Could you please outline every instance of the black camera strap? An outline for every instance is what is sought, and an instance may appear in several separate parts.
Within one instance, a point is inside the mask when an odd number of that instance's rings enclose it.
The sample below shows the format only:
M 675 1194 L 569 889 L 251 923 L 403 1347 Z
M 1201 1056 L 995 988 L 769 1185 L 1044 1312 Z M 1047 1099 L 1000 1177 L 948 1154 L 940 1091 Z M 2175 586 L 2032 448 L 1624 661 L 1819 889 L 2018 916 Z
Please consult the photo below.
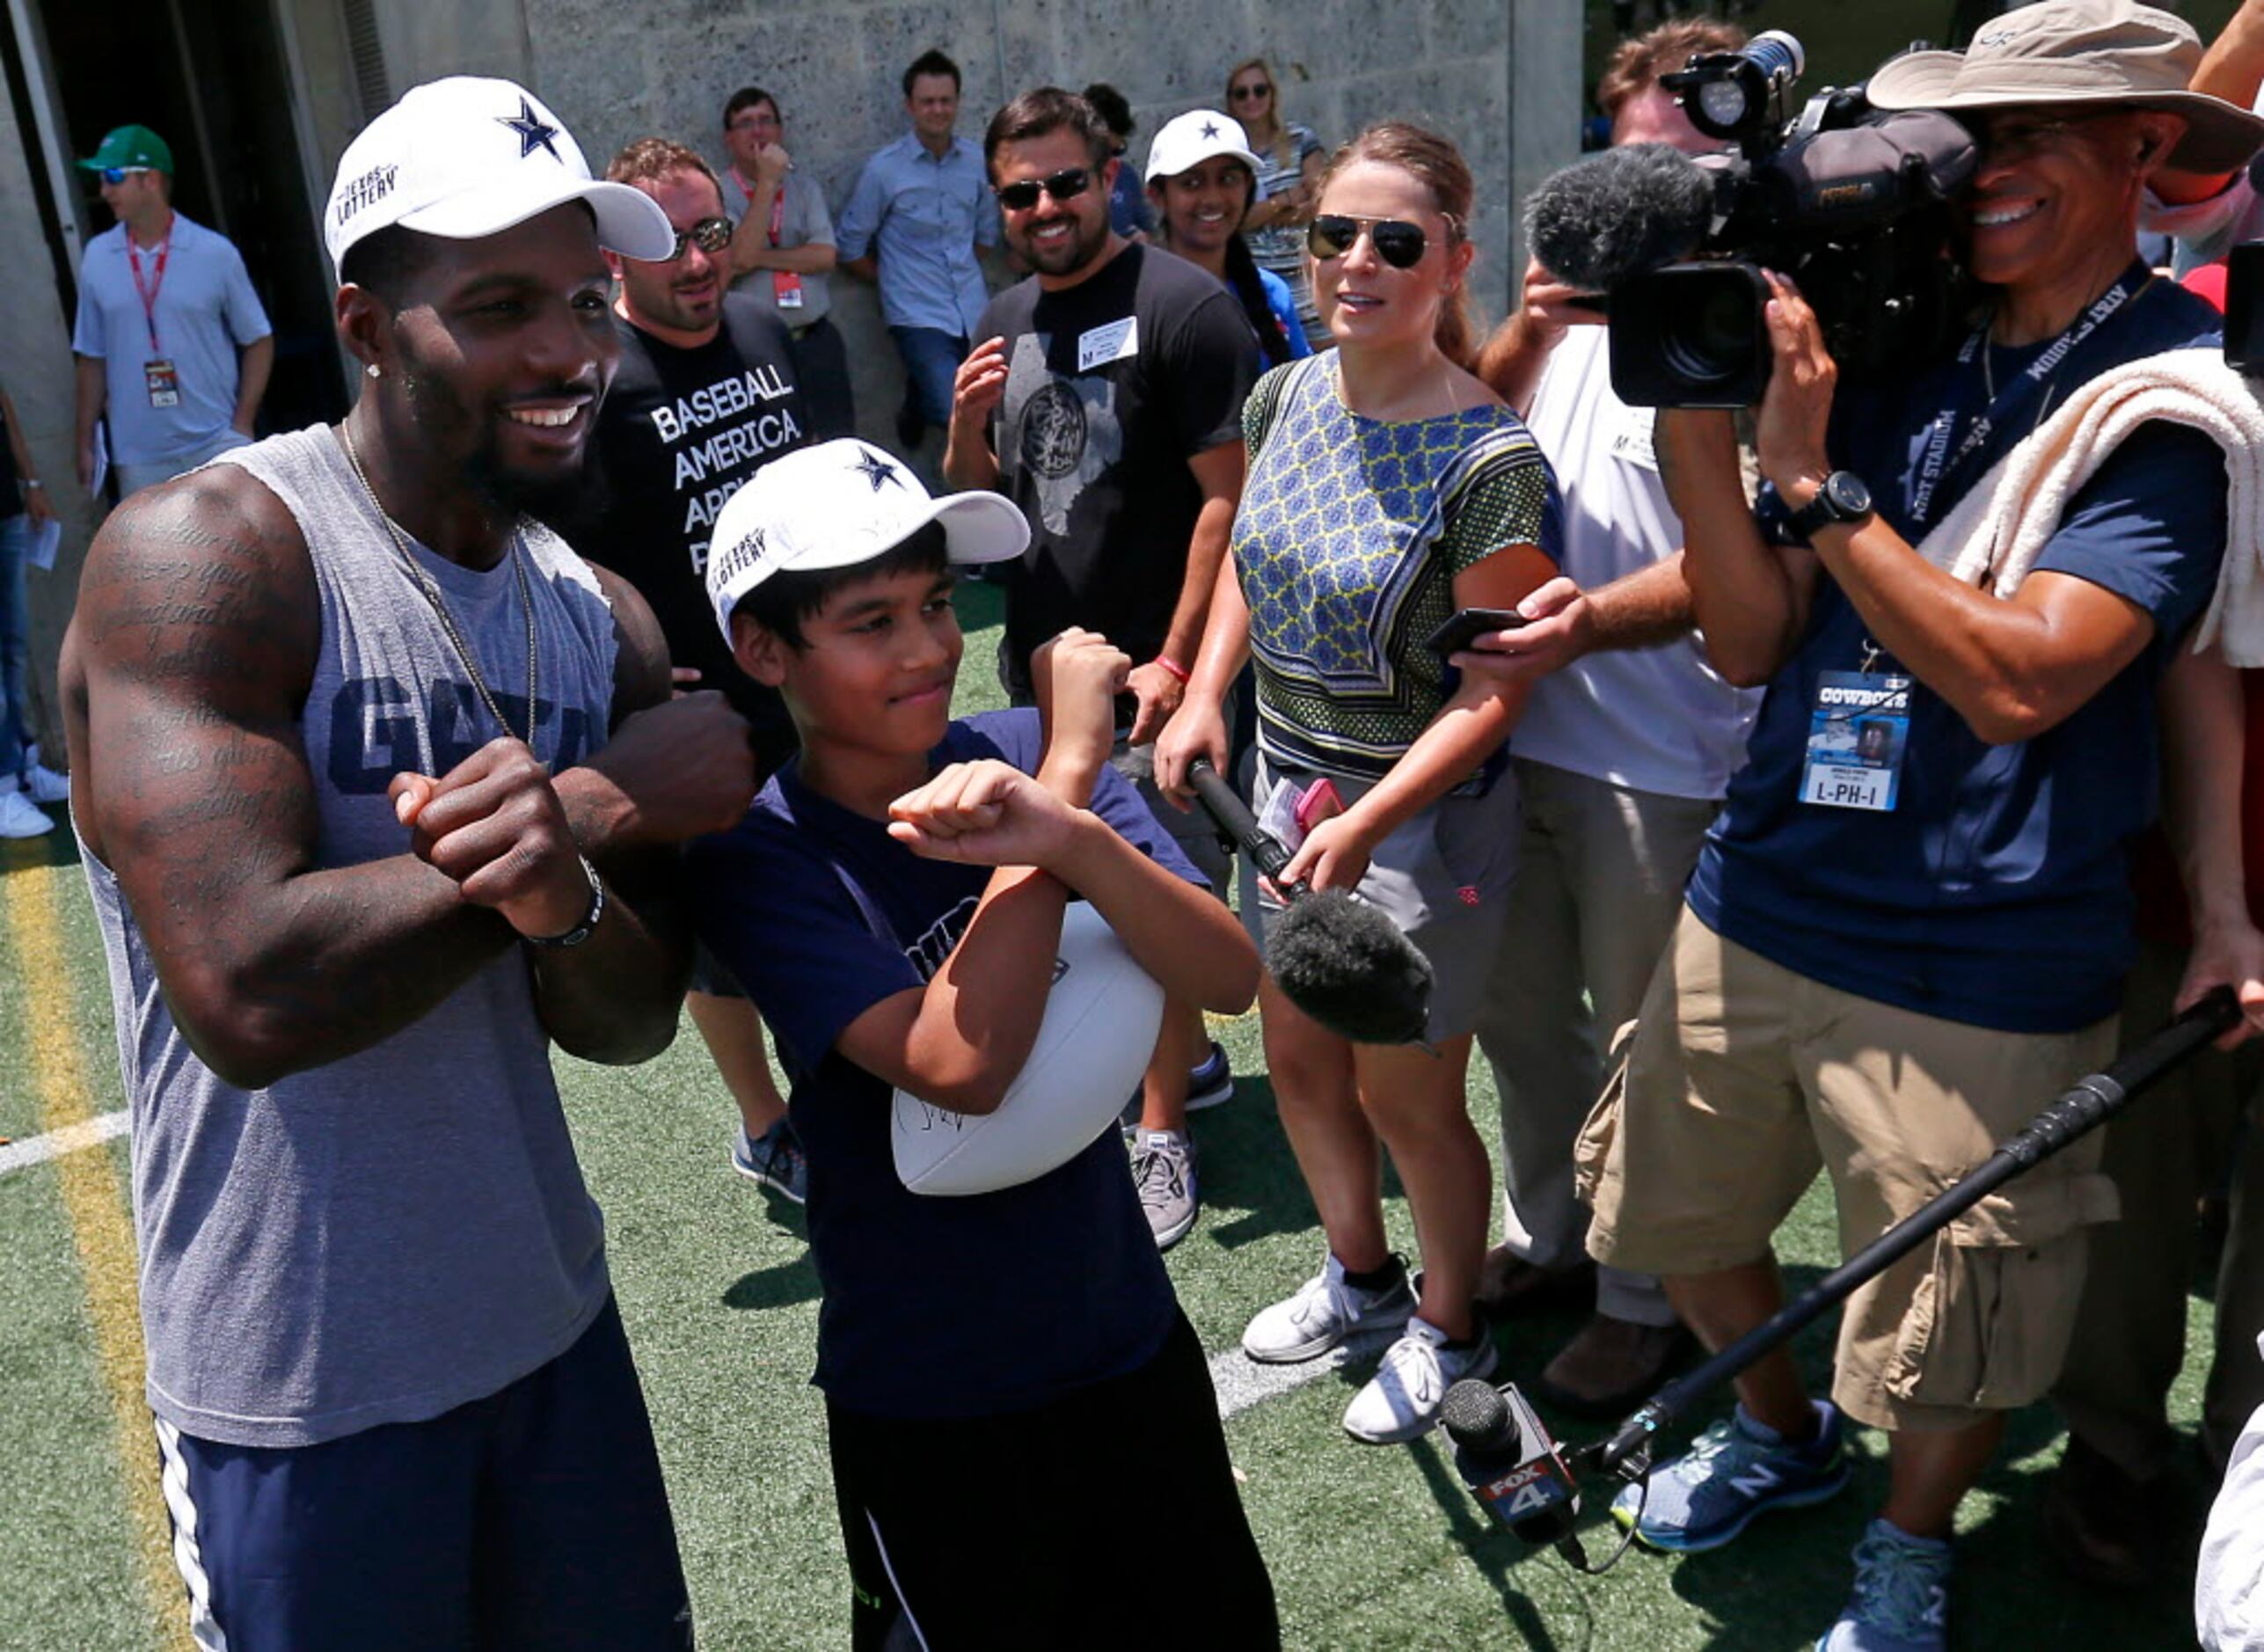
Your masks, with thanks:
M 2005 442 L 1998 433 L 2019 430 L 2023 437 L 2039 427 L 2049 408 L 2055 375 L 2112 318 L 2124 311 L 2155 279 L 2153 273 L 2135 266 L 2081 313 L 2069 327 L 2031 361 L 2000 392 L 1995 387 L 1988 357 L 1990 323 L 1985 321 L 1960 348 L 1956 361 L 1962 369 L 1980 361 L 1988 401 L 1951 453 L 1959 413 L 1946 407 L 1936 416 L 1929 433 L 1908 508 L 1910 523 L 1917 529 L 1927 526 L 1946 497 L 1955 495 L 1944 486 L 1987 449 L 1992 460 Z

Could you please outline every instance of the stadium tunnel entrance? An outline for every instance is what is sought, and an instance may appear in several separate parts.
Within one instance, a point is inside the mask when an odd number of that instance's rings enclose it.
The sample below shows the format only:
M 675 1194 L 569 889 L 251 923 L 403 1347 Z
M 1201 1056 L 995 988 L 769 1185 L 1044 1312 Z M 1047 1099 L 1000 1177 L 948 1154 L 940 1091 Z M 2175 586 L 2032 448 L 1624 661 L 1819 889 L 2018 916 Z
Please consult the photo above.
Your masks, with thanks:
M 340 417 L 347 405 L 345 376 L 332 322 L 331 277 L 323 256 L 314 138 L 293 5 L 255 0 L 8 0 L 8 27 L 1 48 L 10 97 L 35 185 L 49 260 L 66 318 L 76 309 L 77 269 L 85 243 L 110 225 L 95 175 L 75 166 L 113 127 L 135 121 L 165 137 L 175 155 L 174 205 L 236 243 L 275 330 L 274 372 L 259 419 L 262 434 Z

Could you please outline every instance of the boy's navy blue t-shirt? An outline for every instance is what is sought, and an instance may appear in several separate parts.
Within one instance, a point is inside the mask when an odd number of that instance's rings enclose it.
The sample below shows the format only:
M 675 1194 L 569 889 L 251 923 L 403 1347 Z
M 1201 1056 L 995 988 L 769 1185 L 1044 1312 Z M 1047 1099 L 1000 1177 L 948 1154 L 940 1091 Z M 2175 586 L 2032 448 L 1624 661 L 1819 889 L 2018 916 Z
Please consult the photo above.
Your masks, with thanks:
M 807 1155 L 809 1243 L 823 1290 L 815 1382 L 843 1408 L 878 1416 L 931 1418 L 997 1414 L 1036 1407 L 1077 1388 L 1140 1368 L 1158 1352 L 1176 1315 L 1175 1299 L 1112 1129 L 1066 1165 L 1032 1182 L 980 1196 L 939 1197 L 910 1194 L 895 1175 L 891 1144 L 891 1087 L 839 1053 L 839 1034 L 874 1003 L 926 983 L 959 942 L 992 869 L 921 859 L 887 836 L 885 826 L 809 792 L 791 762 L 770 778 L 740 827 L 692 845 L 689 869 L 703 939 L 746 989 L 776 1036 L 792 1085 L 788 1111 Z M 997 757 L 1030 773 L 1042 754 L 1037 713 L 1012 710 L 953 722 L 931 765 Z M 1203 883 L 1128 782 L 1104 769 L 1092 807 L 1121 837 L 1190 883 Z M 893 936 L 878 936 L 849 886 L 856 884 Z
M 1881 813 L 1798 800 L 1821 675 L 1861 669 L 1871 642 L 1863 618 L 1828 573 L 1819 572 L 1806 636 L 1769 686 L 1740 770 L 1688 885 L 1691 910 L 1718 933 L 1809 978 L 1888 1004 L 1979 1027 L 2039 1034 L 2075 1031 L 2114 1012 L 2133 947 L 2128 847 L 2157 808 L 2156 690 L 2162 670 L 2213 590 L 2227 534 L 2227 479 L 2223 451 L 2202 432 L 2155 421 L 2129 435 L 2070 502 L 2034 568 L 2081 578 L 2129 600 L 2153 620 L 2151 646 L 2063 722 L 2033 740 L 1991 747 L 1923 682 L 1913 684 L 1896 807 Z M 1948 408 L 1961 434 L 1986 402 L 1982 366 L 1946 360 L 1897 387 L 1843 391 L 1833 413 L 1830 454 L 1871 485 L 1881 515 L 1913 545 L 1924 534 L 1910 515 L 1933 420 Z M 2203 302 L 2158 279 L 2057 369 L 2056 401 L 2096 372 L 2165 350 L 2217 343 L 2218 319 Z M 2050 347 L 1995 350 L 1989 379 L 2009 384 Z M 1960 480 L 1968 486 L 2010 440 L 1984 450 Z M 1908 669 L 1882 653 L 1869 669 L 1882 673 Z M 2025 417 L 2005 436 L 2027 435 Z

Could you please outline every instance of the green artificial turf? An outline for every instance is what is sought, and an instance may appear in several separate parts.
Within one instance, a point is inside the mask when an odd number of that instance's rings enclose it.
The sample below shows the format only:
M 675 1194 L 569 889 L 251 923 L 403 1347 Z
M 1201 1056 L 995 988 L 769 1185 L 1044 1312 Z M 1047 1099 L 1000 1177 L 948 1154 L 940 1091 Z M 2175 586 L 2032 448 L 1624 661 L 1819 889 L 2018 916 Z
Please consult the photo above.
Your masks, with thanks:
M 664 1458 L 704 1648 L 844 1648 L 848 1603 L 810 1366 L 817 1295 L 797 1214 L 729 1172 L 725 1158 L 734 1115 L 690 1026 L 663 1058 L 625 1072 L 559 1060 L 561 1084 L 589 1181 L 608 1215 L 613 1268 Z M 1729 1549 L 1680 1561 L 1636 1552 L 1603 1579 L 1588 1579 L 1486 1527 L 1436 1440 L 1390 1450 L 1354 1445 L 1337 1422 L 1356 1373 L 1326 1376 L 1234 1417 L 1227 1430 L 1253 1522 L 1273 1572 L 1289 1644 L 1301 1648 L 1795 1648 L 1814 1643 L 1844 1594 L 1847 1553 L 1883 1488 L 1879 1436 L 1858 1435 L 1855 1486 L 1833 1504 L 1763 1521 Z M 120 1444 L 84 1314 L 78 1265 L 51 1164 L 0 1178 L 0 1540 L 11 1567 L 0 1598 L 0 1648 L 134 1652 L 155 1646 L 128 1532 Z M 1318 1264 L 1321 1240 L 1274 1115 L 1253 1016 L 1221 1027 L 1241 1082 L 1231 1104 L 1196 1116 L 1206 1203 L 1200 1225 L 1168 1258 L 1182 1301 L 1208 1348 L 1231 1349 L 1250 1312 L 1294 1287 Z M 2191 1643 L 2186 1584 L 2125 1598 L 2074 1584 L 2047 1565 L 2038 1545 L 2038 1492 L 2058 1449 L 2056 1424 L 2041 1409 L 2015 1419 L 2009 1451 L 1963 1510 L 1952 1643 L 2007 1648 L 2173 1647 Z M 98 940 L 75 866 L 59 878 L 77 1032 L 102 1109 L 120 1105 Z M 1158 1645 L 1190 1644 L 1171 1583 L 1171 1532 L 1121 1560 L 1126 1612 L 1154 1614 Z M 966 585 L 959 601 L 970 626 L 960 710 L 997 704 L 990 671 L 998 599 L 986 587 Z M 1814 1190 L 1783 1232 L 1782 1254 L 1797 1283 L 1834 1261 L 1829 1202 Z M 1501 1331 L 1508 1376 L 1529 1378 L 1574 1325 L 1561 1316 Z M 41 990 L 0 950 L 0 1034 L 20 1051 L 27 996 Z M 35 1129 L 33 1088 L 19 1060 L 0 1096 L 0 1134 Z M 2181 1428 L 2196 1415 L 2206 1303 L 2195 1303 L 2195 1350 L 2173 1401 Z M 1471 1090 L 1481 1136 L 1493 1137 L 1494 1094 L 1481 1072 Z M 1821 1381 L 1829 1327 L 1802 1340 L 1805 1365 Z M 1412 1249 L 1412 1226 L 1394 1182 L 1389 1216 L 1398 1241 Z M 147 1473 L 146 1435 L 122 1448 Z M 1063 1487 L 1065 1518 L 1091 1488 Z M 1610 1547 L 1590 1512 L 1590 1555 Z

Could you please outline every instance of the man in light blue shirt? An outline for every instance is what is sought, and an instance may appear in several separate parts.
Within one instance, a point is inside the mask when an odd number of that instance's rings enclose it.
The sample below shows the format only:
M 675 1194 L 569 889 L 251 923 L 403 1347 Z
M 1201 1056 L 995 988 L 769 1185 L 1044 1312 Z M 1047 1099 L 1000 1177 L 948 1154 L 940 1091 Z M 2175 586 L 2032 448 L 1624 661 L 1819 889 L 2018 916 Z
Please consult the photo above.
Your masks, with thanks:
M 81 168 L 101 174 L 101 195 L 119 222 L 89 243 L 82 263 L 73 342 L 77 363 L 77 428 L 80 480 L 92 486 L 95 420 L 106 417 L 122 498 L 248 442 L 274 360 L 272 329 L 237 249 L 223 236 L 174 212 L 170 203 L 173 157 L 164 140 L 143 126 L 113 129 Z
M 907 68 L 902 81 L 912 130 L 869 159 L 837 223 L 840 267 L 854 276 L 879 282 L 884 318 L 907 366 L 908 385 L 896 430 L 907 450 L 917 446 L 925 428 L 948 426 L 956 369 L 968 352 L 970 333 L 989 299 L 975 248 L 997 245 L 1000 231 L 980 150 L 974 142 L 953 135 L 961 81 L 958 66 L 940 51 L 929 50 Z

